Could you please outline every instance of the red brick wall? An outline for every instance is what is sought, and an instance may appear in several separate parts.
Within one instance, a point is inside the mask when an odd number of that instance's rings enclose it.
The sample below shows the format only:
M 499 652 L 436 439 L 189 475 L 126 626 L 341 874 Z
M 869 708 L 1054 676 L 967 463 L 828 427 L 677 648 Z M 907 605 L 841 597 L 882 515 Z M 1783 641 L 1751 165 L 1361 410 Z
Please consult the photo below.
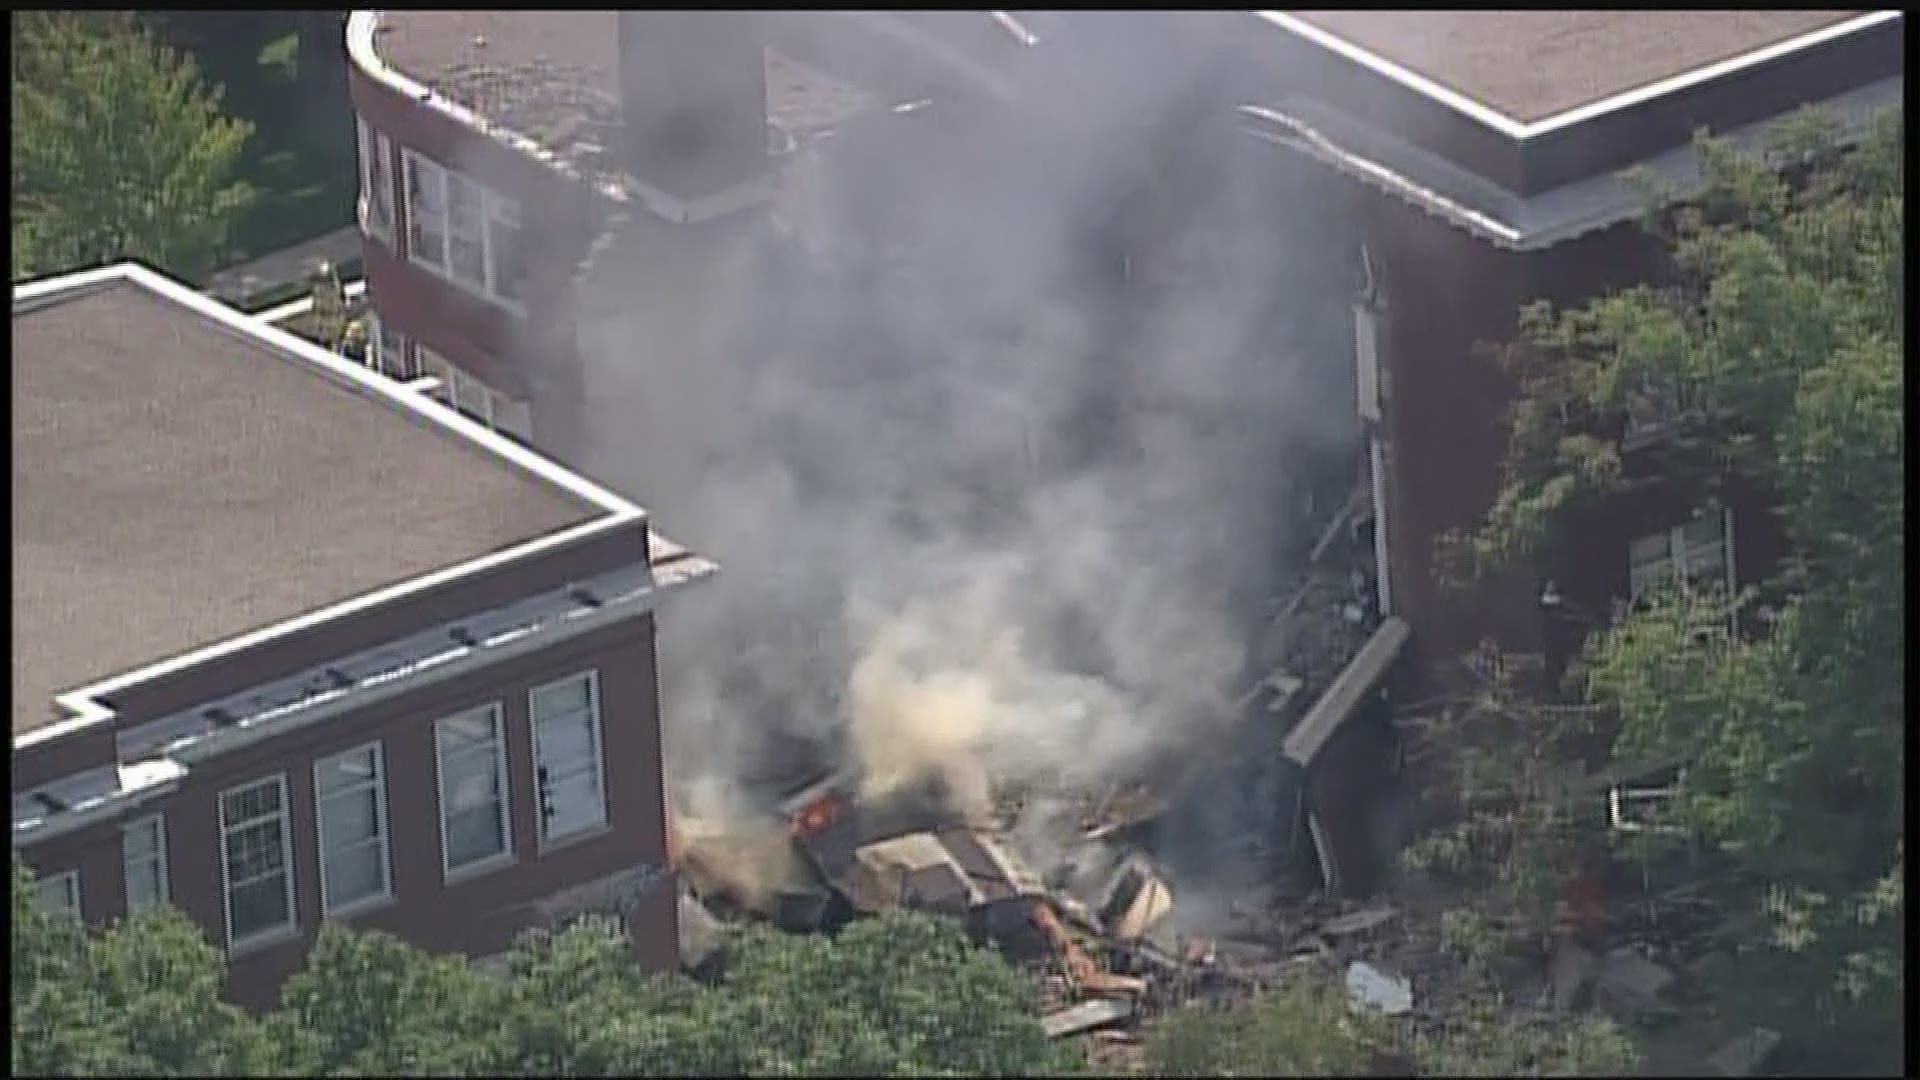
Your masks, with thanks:
M 385 758 L 394 894 L 391 904 L 349 919 L 353 925 L 387 930 L 429 949 L 482 954 L 503 948 L 534 917 L 528 905 L 564 888 L 644 863 L 665 866 L 665 840 L 653 619 L 646 615 L 497 666 L 452 685 L 421 690 L 198 765 L 177 793 L 134 813 L 165 812 L 172 900 L 219 944 L 225 942 L 217 802 L 221 791 L 284 771 L 287 775 L 294 857 L 296 908 L 304 936 L 238 956 L 231 963 L 229 993 L 250 1005 L 269 1005 L 284 977 L 296 968 L 319 922 L 320 903 L 312 764 L 318 758 L 380 739 Z M 442 879 L 432 721 L 491 701 L 502 703 L 507 726 L 510 814 L 515 862 L 449 886 Z M 536 839 L 532 747 L 526 695 L 532 686 L 591 668 L 599 672 L 608 811 L 607 829 L 542 853 Z M 81 869 L 84 915 L 94 924 L 118 919 L 125 911 L 118 820 L 55 839 L 22 853 L 37 873 Z M 635 925 L 649 927 L 638 947 L 651 962 L 673 965 L 673 921 L 656 913 Z

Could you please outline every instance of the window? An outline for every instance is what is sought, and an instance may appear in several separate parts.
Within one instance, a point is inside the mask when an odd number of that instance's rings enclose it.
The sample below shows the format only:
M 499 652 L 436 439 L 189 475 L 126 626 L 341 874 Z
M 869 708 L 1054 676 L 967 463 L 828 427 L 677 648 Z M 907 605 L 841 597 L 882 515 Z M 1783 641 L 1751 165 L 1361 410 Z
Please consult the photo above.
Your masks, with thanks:
M 78 871 L 66 871 L 37 879 L 34 886 L 35 901 L 47 912 L 78 917 L 81 913 Z
M 448 215 L 448 270 L 454 280 L 476 291 L 487 292 L 487 261 L 485 247 L 485 194 L 479 186 L 458 173 L 449 171 L 445 173 Z
M 332 914 L 391 895 L 389 836 L 381 746 L 377 743 L 321 760 L 314 765 L 323 911 Z
M 367 234 L 391 246 L 395 211 L 392 184 L 392 147 L 387 136 L 369 127 L 363 119 L 355 117 L 359 140 L 361 219 Z
M 403 154 L 407 179 L 411 257 L 414 262 L 478 294 L 517 309 L 524 297 L 525 273 L 520 207 L 514 201 L 501 197 L 467 177 L 408 150 Z
M 426 265 L 444 274 L 446 257 L 446 173 L 442 168 L 408 150 L 404 154 L 409 217 L 409 256 L 414 262 Z
M 282 774 L 222 794 L 219 807 L 229 949 L 278 934 L 296 926 L 286 779 Z
M 601 731 L 596 674 L 590 672 L 533 689 L 530 695 L 541 841 L 545 842 L 605 825 L 606 817 L 601 749 Z
M 508 782 L 502 717 L 498 705 L 490 705 L 438 721 L 435 727 L 435 744 L 443 836 L 443 866 L 448 875 L 511 853 L 508 811 Z
M 1637 388 L 1628 397 L 1623 443 L 1628 448 L 1643 445 L 1666 433 L 1682 412 L 1682 404 L 1679 392 L 1672 384 L 1656 380 L 1650 376 L 1642 379 Z
M 369 336 L 371 347 L 368 352 L 369 366 L 391 377 L 404 380 L 414 377 L 418 368 L 411 341 L 375 315 L 371 317 L 373 329 Z
M 1381 418 L 1381 397 L 1379 385 L 1379 365 L 1377 347 L 1377 315 L 1373 308 L 1364 302 L 1354 305 L 1354 319 L 1359 413 L 1363 418 L 1378 423 Z
M 1692 522 L 1632 541 L 1630 552 L 1630 592 L 1634 599 L 1675 580 L 1685 589 L 1717 587 L 1731 592 L 1733 584 L 1731 552 L 1732 530 L 1731 511 L 1705 513 Z
M 530 407 L 527 403 L 495 390 L 424 346 L 418 346 L 420 373 L 437 377 L 441 383 L 430 395 L 491 428 L 512 434 L 524 441 L 530 439 Z
M 162 816 L 156 814 L 128 824 L 123 829 L 123 855 L 126 898 L 129 912 L 167 900 L 169 895 L 164 822 Z
M 514 201 L 489 193 L 487 200 L 489 211 L 488 223 L 489 279 L 493 293 L 502 299 L 516 304 L 524 302 L 525 270 L 519 205 Z

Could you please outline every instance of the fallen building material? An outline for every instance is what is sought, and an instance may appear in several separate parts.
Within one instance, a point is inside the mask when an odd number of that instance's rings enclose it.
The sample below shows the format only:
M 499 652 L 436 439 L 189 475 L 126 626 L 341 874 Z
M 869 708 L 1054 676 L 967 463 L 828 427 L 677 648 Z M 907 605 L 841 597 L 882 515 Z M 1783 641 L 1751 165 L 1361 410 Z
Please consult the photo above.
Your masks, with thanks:
M 1324 935 L 1335 938 L 1363 934 L 1380 926 L 1393 918 L 1397 913 L 1393 907 L 1377 907 L 1347 914 L 1328 920 L 1320 925 L 1319 930 Z
M 1050 904 L 1043 900 L 1036 899 L 1030 902 L 1030 920 L 1059 958 L 1069 982 L 1077 992 L 1093 994 L 1111 994 L 1140 995 L 1147 990 L 1147 982 L 1142 979 L 1103 972 L 1085 953 L 1061 924 Z
M 1085 1001 L 1041 1017 L 1042 1029 L 1049 1039 L 1058 1039 L 1129 1019 L 1134 1015 L 1135 1007 L 1132 998 L 1102 998 Z
M 1145 937 L 1151 929 L 1171 913 L 1173 906 L 1172 892 L 1143 855 L 1135 853 L 1123 863 L 1106 891 L 1105 899 L 1098 914 L 1108 929 L 1109 935 L 1119 941 L 1134 942 Z
M 1675 978 L 1672 972 L 1642 955 L 1631 947 L 1621 946 L 1608 952 L 1600 961 L 1595 978 L 1596 987 L 1613 1002 L 1632 1011 L 1649 1014 L 1669 1014 L 1675 1011 L 1660 998 Z
M 1549 978 L 1553 1005 L 1557 1011 L 1567 1012 L 1580 1007 L 1586 990 L 1594 977 L 1598 964 L 1597 959 L 1591 952 L 1570 941 L 1563 941 L 1556 947 L 1550 962 Z
M 1320 751 L 1355 713 L 1366 696 L 1379 684 L 1411 635 L 1408 623 L 1396 616 L 1389 616 L 1379 627 L 1283 741 L 1282 748 L 1286 757 L 1303 768 L 1311 768 Z
M 1400 1015 L 1412 1010 L 1411 985 L 1406 979 L 1389 975 L 1366 963 L 1357 961 L 1348 966 L 1345 982 L 1350 999 L 1358 1007 L 1371 1008 L 1389 1015 Z
M 1779 1033 L 1763 1027 L 1755 1027 L 1724 1045 L 1707 1059 L 1707 1063 L 1722 1077 L 1749 1077 L 1765 1067 L 1783 1038 Z
M 723 925 L 686 887 L 682 885 L 678 897 L 679 951 L 682 964 L 689 971 L 697 970 L 718 951 Z

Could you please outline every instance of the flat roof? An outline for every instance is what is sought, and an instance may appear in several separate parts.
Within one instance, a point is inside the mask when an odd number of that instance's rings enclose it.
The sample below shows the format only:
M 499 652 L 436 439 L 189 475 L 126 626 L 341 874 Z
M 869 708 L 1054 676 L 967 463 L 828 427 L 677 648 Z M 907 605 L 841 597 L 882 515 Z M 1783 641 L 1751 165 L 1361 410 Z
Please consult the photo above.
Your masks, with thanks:
M 121 266 L 16 288 L 13 318 L 13 729 L 16 737 L 62 720 L 54 697 L 87 684 L 200 650 L 437 572 L 447 572 L 583 525 L 642 511 L 400 386 L 138 267 Z
M 1329 10 L 1262 13 L 1268 20 L 1310 34 L 1359 62 L 1434 98 L 1456 97 L 1517 125 L 1538 125 L 1668 81 L 1707 74 L 1709 70 L 1871 14 L 1863 11 L 1750 10 L 1746 11 L 1619 10 L 1599 11 L 1385 11 Z
M 586 161 L 594 148 L 611 154 L 621 116 L 617 11 L 447 10 L 381 11 L 373 49 L 394 71 L 429 88 L 483 118 L 527 139 L 585 171 L 621 171 L 612 160 Z M 802 134 L 834 127 L 876 104 L 867 93 L 769 49 L 766 54 L 767 116 L 790 133 Z

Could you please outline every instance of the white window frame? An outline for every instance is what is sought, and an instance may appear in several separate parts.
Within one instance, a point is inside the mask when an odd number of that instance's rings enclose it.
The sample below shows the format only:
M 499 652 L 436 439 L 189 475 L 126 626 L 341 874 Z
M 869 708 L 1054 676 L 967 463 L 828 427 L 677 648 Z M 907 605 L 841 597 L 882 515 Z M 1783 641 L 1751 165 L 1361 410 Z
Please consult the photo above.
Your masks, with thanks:
M 73 869 L 38 877 L 34 883 L 35 901 L 48 913 L 58 915 L 68 915 L 78 918 L 82 916 L 82 907 L 79 870 Z M 56 888 L 59 895 L 55 895 Z
M 1358 413 L 1363 419 L 1376 424 L 1382 421 L 1382 408 L 1378 348 L 1378 311 L 1369 303 L 1363 300 L 1353 305 L 1355 345 Z
M 511 793 L 505 711 L 500 702 L 493 702 L 440 718 L 433 724 L 433 744 L 436 781 L 437 810 L 442 858 L 443 880 L 451 881 L 468 878 L 509 863 L 514 859 L 515 851 L 511 820 Z M 498 817 L 502 840 L 502 850 L 456 866 L 451 865 L 448 838 L 449 806 L 442 738 L 443 725 L 450 721 L 469 718 L 477 714 L 487 714 L 492 725 Z
M 393 248 L 397 220 L 392 144 L 388 136 L 367 124 L 357 113 L 355 119 L 358 139 L 360 175 L 359 217 L 364 233 Z M 369 189 L 369 176 L 385 179 L 383 183 Z
M 529 731 L 535 780 L 536 834 L 542 850 L 562 844 L 575 838 L 603 831 L 609 825 L 604 746 L 604 714 L 597 669 L 590 669 L 541 684 L 528 690 Z M 589 727 L 589 747 L 592 755 L 593 785 L 597 800 L 598 818 L 562 833 L 549 833 L 545 782 L 539 729 L 543 723 L 557 718 L 544 718 L 538 714 L 537 703 L 541 692 L 569 686 L 576 683 L 584 683 L 588 699 L 586 716 Z
M 1367 440 L 1369 473 L 1373 513 L 1373 536 L 1376 567 L 1376 588 L 1378 611 L 1383 618 L 1394 614 L 1391 585 L 1391 572 L 1389 522 L 1389 466 L 1385 442 L 1376 435 Z
M 425 391 L 428 395 L 492 429 L 507 432 L 529 443 L 531 438 L 531 410 L 529 401 L 515 398 L 490 386 L 424 345 L 416 345 L 420 374 L 439 380 L 437 385 Z
M 391 854 L 391 819 L 389 814 L 383 743 L 376 740 L 317 760 L 313 767 L 316 842 L 323 917 L 340 917 L 384 904 L 394 896 Z M 378 892 L 338 903 L 331 896 L 327 875 L 327 864 L 331 849 L 327 835 L 327 801 L 358 794 L 368 788 L 373 789 L 377 831 L 375 837 L 355 843 L 375 843 L 379 854 L 380 886 Z M 370 754 L 372 762 L 372 777 L 328 794 L 322 790 L 323 770 L 343 760 Z
M 156 813 L 125 823 L 122 828 L 123 882 L 129 914 L 148 904 L 166 904 L 170 899 L 170 872 L 164 815 Z M 129 853 L 128 839 L 142 829 L 151 830 L 155 847 L 152 854 L 135 857 Z M 155 896 L 145 900 L 137 900 L 133 889 L 136 878 L 136 860 L 141 866 L 140 873 L 151 872 L 156 883 Z
M 441 164 L 411 148 L 402 148 L 405 199 L 410 219 L 418 212 L 412 192 L 416 176 L 437 189 L 437 221 L 433 222 L 442 240 L 439 260 L 427 259 L 414 249 L 409 231 L 408 260 L 453 286 L 523 317 L 526 311 L 522 302 L 504 295 L 500 290 L 493 250 L 493 225 L 496 219 L 521 223 L 519 203 L 498 195 L 477 180 Z M 476 238 L 481 248 L 481 279 L 478 283 L 463 279 L 453 272 L 454 216 L 452 212 L 452 191 L 456 181 L 473 189 L 478 201 L 478 237 L 466 237 L 469 243 Z M 524 243 L 524 227 L 515 226 Z
M 230 788 L 220 793 L 216 808 L 218 814 L 223 918 L 229 954 L 257 944 L 279 940 L 291 935 L 299 926 L 295 880 L 295 853 L 292 840 L 290 794 L 291 789 L 286 773 L 282 772 Z M 231 874 L 229 833 L 267 821 L 274 817 L 278 817 L 280 842 L 283 850 L 281 871 L 284 875 L 287 921 L 279 925 L 262 928 L 243 938 L 235 938 L 232 915 L 235 883 Z M 276 785 L 281 799 L 277 813 L 233 822 L 227 819 L 228 800 L 234 796 L 267 785 Z
M 1645 565 L 1654 568 L 1671 568 L 1658 574 L 1642 573 L 1643 577 L 1650 579 L 1644 582 L 1634 580 L 1636 568 L 1632 565 L 1631 544 L 1629 549 L 1630 599 L 1639 600 L 1649 589 L 1670 578 L 1683 588 L 1693 585 L 1695 575 L 1689 572 L 1687 565 L 1687 546 L 1684 534 L 1691 521 L 1674 526 L 1657 533 L 1635 538 L 1634 545 L 1659 537 L 1665 543 L 1665 556 Z M 1722 535 L 1720 539 L 1726 596 L 1734 596 L 1736 578 L 1734 556 L 1734 523 L 1731 508 L 1720 510 Z

